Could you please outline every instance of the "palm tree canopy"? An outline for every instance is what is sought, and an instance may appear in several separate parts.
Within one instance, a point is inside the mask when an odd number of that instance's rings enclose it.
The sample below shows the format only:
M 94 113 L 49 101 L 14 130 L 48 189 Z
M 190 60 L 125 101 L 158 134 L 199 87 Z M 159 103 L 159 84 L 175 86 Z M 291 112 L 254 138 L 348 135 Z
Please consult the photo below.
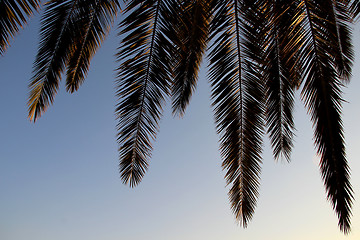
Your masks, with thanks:
M 116 83 L 118 102 L 116 108 L 121 180 L 133 187 L 140 182 L 146 171 L 166 99 L 172 100 L 173 115 L 183 115 L 196 88 L 200 66 L 204 56 L 208 53 L 209 65 L 209 80 L 212 90 L 212 101 L 217 131 L 220 137 L 220 147 L 232 211 L 245 228 L 253 215 L 259 193 L 258 189 L 261 171 L 263 136 L 268 133 L 273 150 L 274 158 L 290 161 L 295 127 L 292 114 L 294 106 L 294 92 L 299 89 L 313 123 L 315 145 L 321 158 L 320 168 L 328 198 L 338 218 L 338 225 L 344 233 L 349 233 L 353 192 L 350 179 L 350 169 L 347 163 L 341 116 L 342 106 L 342 87 L 350 81 L 353 55 L 350 23 L 359 16 L 359 1 L 341 0 L 129 0 L 124 2 L 122 8 L 124 16 L 119 26 L 122 39 L 116 55 L 118 63 Z M 45 3 L 41 24 L 41 39 L 30 84 L 29 109 L 29 119 L 36 121 L 53 101 L 63 73 L 66 77 L 66 89 L 72 93 L 78 89 L 86 77 L 91 59 L 107 35 L 120 9 L 120 2 L 109 0 L 52 0 Z M 9 45 L 9 41 L 26 22 L 27 17 L 38 9 L 40 1 L 0 1 L 0 55 Z

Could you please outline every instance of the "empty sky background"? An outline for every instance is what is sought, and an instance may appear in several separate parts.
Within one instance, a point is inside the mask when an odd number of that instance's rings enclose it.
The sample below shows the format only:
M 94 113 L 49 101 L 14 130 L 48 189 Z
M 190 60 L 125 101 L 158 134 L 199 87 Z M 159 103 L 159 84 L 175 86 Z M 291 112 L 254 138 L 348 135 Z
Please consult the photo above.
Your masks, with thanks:
M 268 140 L 264 142 L 263 166 L 261 181 L 260 195 L 254 217 L 246 230 L 238 226 L 230 209 L 221 162 L 210 103 L 210 88 L 206 78 L 205 66 L 201 73 L 197 90 L 183 119 L 172 118 L 169 103 L 166 107 L 148 171 L 141 184 L 136 188 L 132 189 L 122 184 L 119 177 L 114 110 L 116 102 L 114 86 L 115 52 L 120 40 L 114 28 L 109 37 L 93 60 L 88 77 L 79 91 L 71 95 L 66 93 L 63 82 L 54 103 L 36 124 L 29 122 L 27 116 L 28 85 L 38 43 L 39 19 L 38 14 L 17 37 L 4 56 L 0 56 L 0 106 L 1 110 L 0 125 L 0 239 L 5 240 L 120 240 L 236 240 L 240 239 L 263 240 L 301 240 L 305 239 L 350 240 L 360 240 L 360 93 L 360 27 L 354 29 L 354 42 L 356 53 L 352 82 L 344 90 L 344 97 L 349 103 L 344 103 L 343 116 L 348 160 L 352 170 L 352 182 L 356 197 L 353 207 L 352 232 L 346 237 L 337 228 L 337 219 L 326 196 L 318 168 L 318 161 L 313 145 L 311 123 L 301 101 L 297 95 L 295 119 L 297 129 L 291 163 L 274 162 Z

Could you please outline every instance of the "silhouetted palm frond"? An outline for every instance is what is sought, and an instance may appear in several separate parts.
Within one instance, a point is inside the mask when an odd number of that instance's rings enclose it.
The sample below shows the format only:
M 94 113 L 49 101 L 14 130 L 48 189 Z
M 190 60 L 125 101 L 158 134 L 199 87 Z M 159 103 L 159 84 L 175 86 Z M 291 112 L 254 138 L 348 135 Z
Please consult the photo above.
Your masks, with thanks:
M 304 59 L 306 59 L 306 78 L 302 92 L 303 97 L 311 115 L 311 118 L 314 123 L 314 134 L 315 144 L 321 157 L 320 166 L 322 176 L 327 192 L 327 197 L 331 202 L 335 211 L 338 216 L 340 229 L 346 233 L 350 232 L 350 226 L 351 208 L 353 197 L 352 188 L 350 182 L 349 169 L 345 155 L 345 146 L 343 134 L 343 129 L 341 117 L 341 83 L 343 74 L 337 63 L 338 57 L 341 53 L 336 46 L 336 38 L 333 36 L 339 36 L 336 31 L 336 24 L 333 20 L 334 1 L 322 1 L 304 0 L 302 3 L 307 15 L 306 22 L 308 30 L 304 37 L 305 48 L 303 54 Z
M 265 68 L 264 76 L 266 83 L 267 102 L 266 121 L 275 159 L 277 159 L 281 156 L 290 162 L 290 156 L 293 145 L 294 125 L 292 113 L 294 105 L 294 92 L 296 88 L 301 80 L 301 75 L 297 58 L 295 47 L 297 43 L 295 42 L 297 30 L 293 25 L 296 5 L 295 1 L 282 0 L 268 1 L 266 9 L 268 25 L 264 35 L 268 35 L 265 50 L 264 60 Z
M 82 16 L 78 14 L 78 8 L 81 2 L 86 2 L 83 0 L 77 0 L 73 1 L 69 0 L 55 0 L 47 2 L 45 12 L 42 18 L 41 37 L 40 45 L 34 65 L 34 73 L 31 82 L 29 86 L 30 90 L 30 96 L 28 101 L 29 111 L 29 118 L 34 121 L 40 116 L 53 101 L 58 88 L 61 73 L 62 73 L 66 65 L 68 57 L 72 51 L 71 47 L 75 39 L 75 35 L 78 30 L 75 23 Z
M 173 72 L 174 76 L 172 89 L 173 109 L 173 115 L 179 114 L 181 117 L 185 112 L 185 110 L 196 87 L 199 69 L 207 44 L 208 38 L 208 34 L 209 22 L 211 15 L 210 7 L 211 1 L 201 0 L 186 0 L 179 4 L 176 12 L 172 12 L 172 28 L 174 28 L 174 34 L 170 35 L 169 37 L 172 43 L 176 46 L 173 55 L 172 53 L 173 67 Z
M 217 130 L 221 137 L 221 152 L 223 159 L 223 167 L 226 171 L 225 177 L 228 184 L 232 185 L 229 191 L 229 197 L 232 209 L 236 217 L 245 228 L 253 214 L 256 204 L 258 193 L 262 146 L 264 101 L 263 97 L 264 93 L 260 59 L 262 44 L 264 40 L 259 31 L 263 27 L 260 20 L 262 16 L 262 1 L 241 1 L 235 0 L 230 3 L 218 0 L 217 7 L 212 24 L 212 31 L 217 34 L 211 36 L 213 43 L 209 54 L 210 60 L 210 79 L 212 87 L 212 94 Z
M 166 7 L 165 1 L 157 0 L 145 0 L 143 1 L 135 0 L 128 3 L 128 7 L 124 12 L 130 14 L 121 22 L 122 33 L 127 35 L 123 39 L 118 56 L 119 59 L 122 63 L 118 70 L 119 71 L 117 83 L 119 102 L 116 109 L 116 115 L 118 119 L 118 138 L 120 157 L 120 167 L 121 177 L 124 183 L 129 183 L 131 187 L 137 185 L 141 180 L 147 168 L 152 146 L 152 142 L 155 138 L 158 127 L 158 122 L 162 113 L 162 107 L 165 97 L 169 95 L 170 75 L 170 62 L 168 56 L 171 47 L 161 32 L 163 26 L 161 16 L 163 11 L 169 11 Z
M 79 35 L 75 37 L 76 42 L 73 42 L 72 51 L 68 61 L 67 72 L 66 87 L 69 92 L 75 92 L 83 82 L 87 74 L 88 68 L 89 70 L 90 61 L 106 37 L 117 13 L 119 6 L 118 1 L 108 0 L 88 0 L 78 9 L 80 17 L 77 22 L 79 26 L 76 34 Z
M 349 26 L 349 22 L 351 22 L 351 16 L 349 15 L 350 1 L 348 0 L 341 1 L 329 1 L 328 4 L 331 4 L 331 8 L 329 8 L 329 20 L 331 23 L 328 28 L 332 27 L 332 29 L 327 29 L 332 32 L 331 43 L 329 51 L 334 53 L 334 57 L 336 58 L 334 62 L 337 71 L 341 80 L 348 84 L 351 76 L 351 71 L 352 63 L 354 59 L 354 55 L 353 48 L 351 41 L 351 31 Z
M 16 0 L 2 0 L 0 3 L 0 55 L 4 54 L 4 53 L 9 45 L 9 41 L 13 38 L 20 28 L 23 28 L 27 21 L 28 17 L 32 15 L 34 11 L 38 11 L 41 0 L 32 0 L 26 1 Z
M 67 87 L 70 92 L 75 91 L 82 81 L 87 71 L 90 60 L 108 31 L 109 26 L 116 14 L 118 3 L 116 1 L 76 0 L 53 0 L 46 3 L 46 8 L 42 19 L 41 38 L 40 45 L 34 66 L 34 73 L 30 86 L 30 95 L 28 103 L 29 109 L 29 118 L 34 121 L 40 116 L 53 101 L 58 88 L 61 77 L 61 73 L 68 67 L 68 72 Z

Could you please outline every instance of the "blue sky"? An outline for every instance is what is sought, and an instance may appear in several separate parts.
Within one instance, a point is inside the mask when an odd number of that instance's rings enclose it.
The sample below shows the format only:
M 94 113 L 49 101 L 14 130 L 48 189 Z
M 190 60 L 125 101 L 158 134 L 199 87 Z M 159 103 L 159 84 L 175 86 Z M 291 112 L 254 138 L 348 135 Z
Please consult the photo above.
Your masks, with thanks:
M 173 118 L 168 104 L 162 121 L 148 172 L 140 185 L 133 189 L 122 184 L 119 177 L 114 111 L 115 99 L 114 80 L 116 64 L 113 55 L 120 40 L 113 31 L 94 59 L 87 79 L 79 91 L 71 95 L 66 93 L 63 83 L 54 103 L 36 124 L 27 121 L 27 88 L 37 47 L 38 16 L 30 21 L 30 25 L 18 35 L 4 56 L 0 56 L 0 106 L 2 110 L 0 127 L 0 239 L 9 240 L 80 240 L 113 240 L 117 239 L 136 240 L 187 240 L 250 239 L 255 240 L 346 239 L 351 240 L 360 239 L 360 164 L 358 160 L 360 153 L 360 130 L 359 95 L 360 61 L 359 26 L 354 30 L 356 57 L 352 82 L 344 91 L 344 98 L 349 102 L 344 104 L 343 115 L 348 160 L 352 170 L 352 181 L 356 200 L 353 207 L 352 233 L 346 237 L 337 229 L 337 219 L 326 199 L 317 164 L 317 159 L 313 145 L 311 124 L 301 101 L 297 99 L 295 117 L 297 130 L 291 164 L 273 161 L 267 139 L 264 148 L 264 161 L 261 180 L 260 196 L 253 220 L 246 230 L 238 226 L 231 212 L 221 166 L 221 161 L 209 99 L 210 89 L 206 79 L 206 70 L 202 71 L 197 90 L 183 119 Z

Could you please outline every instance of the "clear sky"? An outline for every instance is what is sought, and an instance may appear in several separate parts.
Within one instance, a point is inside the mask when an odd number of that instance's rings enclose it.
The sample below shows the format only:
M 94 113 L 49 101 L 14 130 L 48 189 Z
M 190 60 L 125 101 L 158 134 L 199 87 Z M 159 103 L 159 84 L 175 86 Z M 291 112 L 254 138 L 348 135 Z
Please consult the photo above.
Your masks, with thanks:
M 36 124 L 29 122 L 27 116 L 28 83 L 36 53 L 39 27 L 37 16 L 16 38 L 4 56 L 0 56 L 0 107 L 2 111 L 0 121 L 0 240 L 120 240 L 236 240 L 240 239 L 263 240 L 301 240 L 305 239 L 348 240 L 360 240 L 360 108 L 360 27 L 354 28 L 356 57 L 353 80 L 345 90 L 344 98 L 349 102 L 344 104 L 343 115 L 348 160 L 352 170 L 352 182 L 356 200 L 353 206 L 352 231 L 348 236 L 344 236 L 337 227 L 337 219 L 326 197 L 319 171 L 318 162 L 313 145 L 311 124 L 301 101 L 297 99 L 295 117 L 297 130 L 291 163 L 274 163 L 267 139 L 264 148 L 264 161 L 261 179 L 260 196 L 254 218 L 246 230 L 238 226 L 230 209 L 221 162 L 210 103 L 210 88 L 206 78 L 206 71 L 202 72 L 197 91 L 183 119 L 172 118 L 168 103 L 161 125 L 148 172 L 140 185 L 134 190 L 122 184 L 119 177 L 114 111 L 115 99 L 114 80 L 116 64 L 114 54 L 119 41 L 114 29 L 92 62 L 91 70 L 86 81 L 77 93 L 71 95 L 66 93 L 63 82 L 54 104 Z

